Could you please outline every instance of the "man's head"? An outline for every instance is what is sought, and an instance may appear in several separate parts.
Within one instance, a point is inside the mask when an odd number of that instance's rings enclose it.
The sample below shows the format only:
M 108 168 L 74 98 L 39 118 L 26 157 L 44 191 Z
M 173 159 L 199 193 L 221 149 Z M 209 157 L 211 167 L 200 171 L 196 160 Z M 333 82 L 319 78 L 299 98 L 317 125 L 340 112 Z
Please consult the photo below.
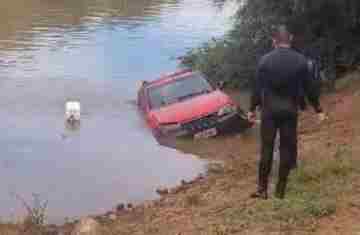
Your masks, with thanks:
M 285 25 L 281 25 L 277 27 L 276 27 L 274 31 L 272 33 L 273 46 L 276 48 L 283 47 L 291 47 L 291 44 L 293 39 L 293 35 L 290 33 Z

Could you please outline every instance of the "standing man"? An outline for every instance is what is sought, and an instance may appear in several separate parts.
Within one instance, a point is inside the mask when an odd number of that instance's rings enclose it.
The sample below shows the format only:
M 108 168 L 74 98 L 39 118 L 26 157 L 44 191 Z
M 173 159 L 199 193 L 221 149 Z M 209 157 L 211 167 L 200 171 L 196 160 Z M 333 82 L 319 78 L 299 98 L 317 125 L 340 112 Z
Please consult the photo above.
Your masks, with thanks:
M 311 74 L 308 69 L 307 59 L 302 55 L 291 48 L 292 36 L 288 31 L 285 26 L 279 26 L 273 33 L 272 37 L 274 50 L 261 58 L 258 66 L 254 89 L 251 101 L 251 107 L 248 116 L 249 120 L 254 120 L 256 117 L 255 113 L 257 106 L 261 107 L 261 157 L 259 165 L 258 180 L 258 190 L 250 196 L 256 198 L 268 199 L 268 183 L 273 161 L 274 141 L 278 130 L 280 135 L 280 162 L 278 182 L 276 188 L 276 192 L 275 196 L 278 198 L 284 198 L 288 177 L 291 169 L 296 168 L 297 150 L 297 133 L 298 109 L 305 95 L 318 114 L 320 120 L 326 119 L 319 104 L 319 90 L 312 86 L 312 79 Z

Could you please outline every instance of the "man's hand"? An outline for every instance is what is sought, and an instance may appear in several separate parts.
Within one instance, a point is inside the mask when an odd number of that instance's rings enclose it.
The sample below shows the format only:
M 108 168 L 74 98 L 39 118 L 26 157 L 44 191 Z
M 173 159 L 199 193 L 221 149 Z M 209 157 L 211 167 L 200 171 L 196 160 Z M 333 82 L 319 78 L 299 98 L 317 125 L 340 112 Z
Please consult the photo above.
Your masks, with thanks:
M 318 119 L 321 123 L 322 122 L 328 119 L 328 117 L 324 112 L 320 112 L 319 114 L 318 112 Z
M 247 114 L 248 121 L 252 122 L 253 124 L 256 120 L 256 113 L 254 112 L 249 111 Z

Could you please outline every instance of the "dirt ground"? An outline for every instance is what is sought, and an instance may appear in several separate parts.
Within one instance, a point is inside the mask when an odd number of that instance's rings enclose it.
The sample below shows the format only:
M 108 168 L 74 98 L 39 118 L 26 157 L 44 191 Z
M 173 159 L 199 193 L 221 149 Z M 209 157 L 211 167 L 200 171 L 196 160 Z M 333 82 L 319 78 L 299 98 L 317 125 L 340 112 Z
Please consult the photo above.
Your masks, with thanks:
M 176 188 L 158 190 L 162 194 L 161 199 L 126 209 L 120 206 L 107 214 L 96 217 L 103 229 L 101 234 L 138 235 L 203 235 L 254 234 L 346 234 L 353 235 L 360 234 L 360 154 L 360 109 L 356 104 L 360 102 L 360 85 L 359 74 L 355 73 L 344 79 L 337 92 L 325 95 L 322 99 L 322 104 L 329 118 L 320 124 L 311 108 L 301 114 L 299 128 L 299 169 L 292 173 L 287 198 L 282 201 L 272 197 L 266 201 L 250 199 L 248 195 L 256 189 L 257 162 L 259 157 L 258 128 L 251 129 L 242 134 L 192 142 L 180 140 L 176 147 L 181 151 L 195 154 L 209 162 L 208 173 L 198 177 L 191 182 L 183 182 Z M 69 224 L 61 227 L 62 234 L 69 234 L 74 224 Z

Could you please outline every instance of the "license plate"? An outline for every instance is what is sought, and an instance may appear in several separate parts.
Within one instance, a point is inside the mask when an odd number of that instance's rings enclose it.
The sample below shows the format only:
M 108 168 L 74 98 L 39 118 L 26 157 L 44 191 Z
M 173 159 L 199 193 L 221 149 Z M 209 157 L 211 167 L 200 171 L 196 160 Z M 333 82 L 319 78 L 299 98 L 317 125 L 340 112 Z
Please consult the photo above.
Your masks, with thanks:
M 194 137 L 195 139 L 206 138 L 212 137 L 217 135 L 217 129 L 215 128 L 210 128 L 212 129 L 208 129 L 198 133 L 194 135 Z

